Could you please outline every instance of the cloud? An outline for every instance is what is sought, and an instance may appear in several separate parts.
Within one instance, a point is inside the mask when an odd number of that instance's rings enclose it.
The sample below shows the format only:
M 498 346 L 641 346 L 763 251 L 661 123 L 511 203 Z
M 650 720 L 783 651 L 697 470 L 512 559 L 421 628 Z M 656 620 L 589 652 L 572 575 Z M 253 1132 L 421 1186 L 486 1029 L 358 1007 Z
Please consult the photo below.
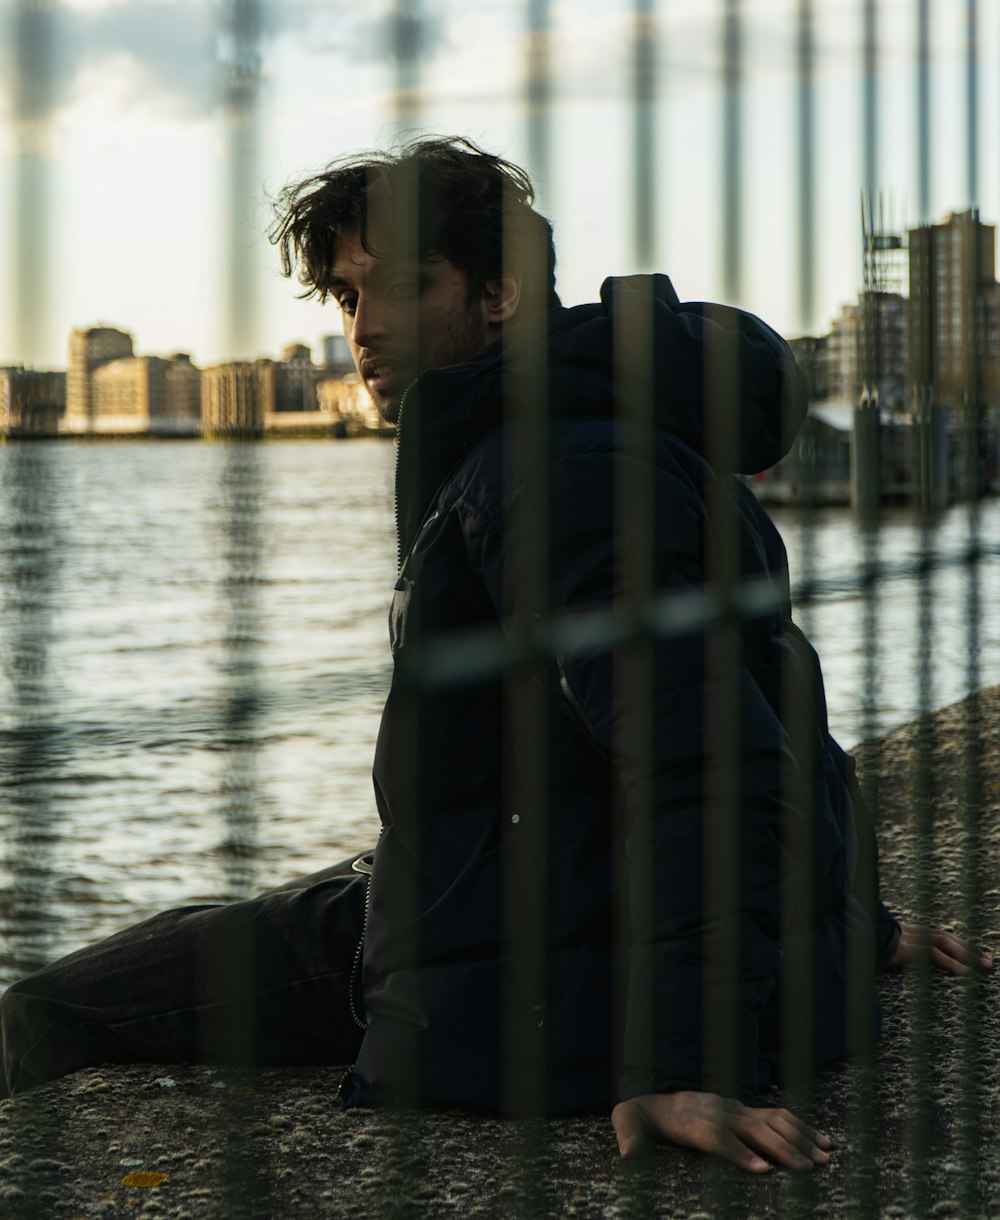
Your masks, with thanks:
M 233 76 L 267 78 L 267 50 L 278 40 L 288 40 L 300 55 L 333 55 L 349 63 L 386 62 L 397 52 L 426 66 L 448 43 L 443 20 L 432 12 L 398 21 L 386 0 L 380 5 L 360 6 L 348 0 L 270 0 L 115 0 L 98 6 L 11 9 L 11 35 L 4 39 L 9 49 L 7 104 L 8 114 L 43 119 L 76 102 L 82 94 L 101 88 L 112 90 L 120 106 L 181 118 L 198 118 L 214 112 Z
M 110 0 L 104 3 L 46 8 L 24 4 L 6 6 L 12 33 L 3 39 L 10 53 L 6 72 L 8 113 L 44 119 L 96 90 L 109 90 L 120 107 L 184 119 L 208 116 L 220 105 L 228 79 L 267 80 L 269 61 L 280 48 L 321 75 L 320 56 L 354 68 L 390 64 L 397 51 L 414 57 L 424 84 L 449 96 L 480 84 L 515 92 L 523 56 L 526 10 L 508 0 L 425 0 L 410 10 L 420 15 L 399 23 L 394 0 L 155 0 Z M 631 17 L 623 6 L 608 6 L 605 0 L 554 0 L 550 12 L 554 71 L 560 96 L 617 97 L 627 88 Z M 657 73 L 662 95 L 697 87 L 719 87 L 721 1 L 660 0 L 651 23 L 659 43 Z M 744 61 L 749 78 L 793 76 L 795 24 L 793 0 L 750 0 L 745 4 Z M 861 0 L 819 0 L 817 6 L 817 72 L 856 70 L 859 59 Z M 882 0 L 883 68 L 911 53 L 910 38 L 903 36 L 911 0 Z M 983 18 L 982 41 L 990 46 L 998 18 L 993 9 Z M 242 22 L 242 38 L 232 27 Z
M 218 6 L 194 0 L 138 0 L 89 8 L 58 7 L 49 15 L 34 16 L 34 25 L 15 26 L 14 37 L 7 39 L 14 63 L 5 75 L 11 84 L 8 100 L 9 113 L 45 119 L 75 102 L 83 91 L 113 86 L 121 103 L 181 117 L 197 117 L 210 111 L 218 102 L 220 73 L 218 58 Z
M 426 63 L 449 46 L 445 22 L 440 14 L 404 15 L 397 17 L 392 11 L 372 14 L 371 9 L 353 5 L 335 6 L 305 0 L 275 13 L 270 30 L 293 38 L 299 51 L 312 55 L 332 55 L 356 62 L 384 62 L 396 55 Z

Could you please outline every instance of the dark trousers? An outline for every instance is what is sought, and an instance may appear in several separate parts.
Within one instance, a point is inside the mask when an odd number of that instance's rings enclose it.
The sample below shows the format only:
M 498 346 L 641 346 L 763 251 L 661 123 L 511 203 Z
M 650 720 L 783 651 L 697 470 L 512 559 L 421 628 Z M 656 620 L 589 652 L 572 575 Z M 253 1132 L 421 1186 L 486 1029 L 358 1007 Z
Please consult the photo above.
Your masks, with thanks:
M 166 911 L 61 959 L 13 985 L 0 998 L 1 1098 L 85 1067 L 104 1063 L 345 1064 L 354 1060 L 363 1032 L 351 1012 L 352 971 L 363 928 L 367 878 L 354 872 L 349 860 L 251 899 L 227 905 L 192 906 Z

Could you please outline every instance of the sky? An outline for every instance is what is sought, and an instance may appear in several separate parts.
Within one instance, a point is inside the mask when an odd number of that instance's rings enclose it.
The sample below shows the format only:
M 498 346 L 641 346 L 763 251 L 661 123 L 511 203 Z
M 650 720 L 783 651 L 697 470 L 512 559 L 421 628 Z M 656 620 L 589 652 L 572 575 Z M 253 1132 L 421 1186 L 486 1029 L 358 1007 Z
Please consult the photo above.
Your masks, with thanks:
M 986 222 L 1000 219 L 1000 0 L 979 0 L 978 165 L 975 199 L 970 198 L 966 145 L 965 0 L 932 0 L 930 191 L 927 217 L 920 214 L 916 150 L 916 0 L 882 0 L 878 5 L 878 131 L 875 182 L 864 177 L 862 44 L 864 0 L 815 0 L 816 68 L 813 76 L 815 237 L 808 261 L 814 289 L 804 298 L 800 251 L 795 0 L 742 0 L 743 73 L 738 85 L 742 172 L 728 197 L 723 175 L 722 0 L 652 0 L 656 92 L 653 151 L 655 258 L 641 266 L 633 247 L 631 60 L 633 0 L 549 0 L 551 75 L 548 164 L 532 164 L 525 93 L 527 0 L 423 0 L 408 7 L 421 18 L 417 81 L 407 94 L 418 133 L 463 134 L 529 168 L 539 187 L 539 206 L 555 223 L 559 290 L 566 305 L 595 299 L 604 276 L 653 269 L 669 273 L 681 298 L 724 300 L 749 308 L 788 335 L 822 332 L 861 284 L 860 200 L 863 186 L 875 185 L 900 228 L 977 203 Z M 61 0 L 48 16 L 49 86 L 16 99 L 16 0 L 0 10 L 0 219 L 0 362 L 64 368 L 69 329 L 102 322 L 132 331 L 140 354 L 188 351 L 198 363 L 277 352 L 294 339 L 318 349 L 321 335 L 339 330 L 337 308 L 297 299 L 298 286 L 283 279 L 267 234 L 270 198 L 287 182 L 347 153 L 388 145 L 401 130 L 398 80 L 390 45 L 394 0 L 274 0 L 260 4 L 259 75 L 246 189 L 229 190 L 233 131 L 223 104 L 221 82 L 236 52 L 225 28 L 233 0 Z M 239 319 L 232 316 L 228 255 L 232 238 L 245 270 Z

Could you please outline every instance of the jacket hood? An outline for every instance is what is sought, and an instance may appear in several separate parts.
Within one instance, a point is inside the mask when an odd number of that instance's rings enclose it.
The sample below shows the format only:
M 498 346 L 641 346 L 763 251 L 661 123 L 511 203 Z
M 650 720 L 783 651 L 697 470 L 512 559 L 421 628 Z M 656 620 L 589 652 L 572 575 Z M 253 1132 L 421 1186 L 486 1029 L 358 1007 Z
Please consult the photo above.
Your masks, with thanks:
M 771 466 L 787 453 L 806 413 L 807 398 L 804 381 L 787 343 L 761 320 L 736 308 L 699 302 L 681 303 L 667 275 L 612 277 L 602 283 L 599 304 L 563 310 L 552 316 L 550 340 L 549 412 L 555 417 L 648 419 L 651 410 L 653 427 L 685 442 L 721 473 L 756 473 Z M 516 334 L 509 346 L 508 365 L 514 368 L 524 359 Z M 713 434 L 713 422 L 733 431 L 726 439 Z
M 408 396 L 401 417 L 400 478 L 409 490 L 399 496 L 400 530 L 405 544 L 442 479 L 467 450 L 503 419 L 520 413 L 505 406 L 541 390 L 550 419 L 606 419 L 645 423 L 682 441 L 721 473 L 754 473 L 768 468 L 787 453 L 805 415 L 807 399 L 804 379 L 785 340 L 758 318 L 741 310 L 716 304 L 680 302 L 667 275 L 612 277 L 604 281 L 598 303 L 551 311 L 542 327 L 530 319 L 512 325 L 502 339 L 473 361 L 424 372 Z

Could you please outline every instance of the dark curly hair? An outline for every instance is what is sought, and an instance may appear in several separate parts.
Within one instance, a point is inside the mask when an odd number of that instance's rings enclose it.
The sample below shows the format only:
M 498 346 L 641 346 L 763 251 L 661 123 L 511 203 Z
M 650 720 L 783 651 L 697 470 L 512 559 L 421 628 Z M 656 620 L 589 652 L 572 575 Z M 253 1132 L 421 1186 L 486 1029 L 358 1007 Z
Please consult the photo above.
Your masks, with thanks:
M 529 175 L 518 166 L 486 152 L 464 137 L 414 139 L 394 152 L 375 152 L 339 159 L 318 174 L 289 184 L 274 201 L 276 219 L 268 237 L 279 247 L 283 274 L 290 277 L 298 267 L 300 281 L 308 290 L 301 295 L 325 301 L 330 291 L 330 276 L 342 238 L 357 232 L 367 254 L 380 255 L 373 243 L 386 241 L 414 251 L 418 258 L 445 257 L 469 275 L 471 299 L 481 294 L 486 281 L 513 274 L 522 281 L 522 297 L 551 308 L 561 304 L 555 290 L 555 253 L 551 223 L 533 209 L 534 191 Z

